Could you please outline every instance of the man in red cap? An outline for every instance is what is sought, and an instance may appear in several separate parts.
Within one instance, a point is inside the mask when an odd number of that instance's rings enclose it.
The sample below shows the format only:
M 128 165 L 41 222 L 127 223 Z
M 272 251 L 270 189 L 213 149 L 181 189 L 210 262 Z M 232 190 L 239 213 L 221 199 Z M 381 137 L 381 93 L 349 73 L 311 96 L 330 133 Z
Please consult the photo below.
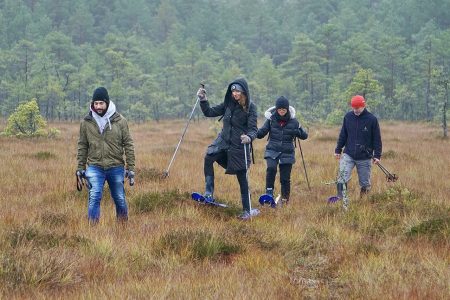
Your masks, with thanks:
M 340 161 L 337 185 L 338 197 L 343 198 L 343 191 L 351 177 L 352 169 L 356 166 L 359 182 L 361 188 L 360 193 L 361 196 L 369 192 L 371 185 L 370 177 L 371 171 L 371 161 L 376 164 L 380 162 L 382 151 L 382 144 L 379 124 L 377 118 L 365 108 L 366 103 L 363 96 L 357 95 L 351 98 L 351 104 L 352 110 L 345 115 L 335 150 L 334 155 Z M 341 156 L 342 148 L 344 153 Z

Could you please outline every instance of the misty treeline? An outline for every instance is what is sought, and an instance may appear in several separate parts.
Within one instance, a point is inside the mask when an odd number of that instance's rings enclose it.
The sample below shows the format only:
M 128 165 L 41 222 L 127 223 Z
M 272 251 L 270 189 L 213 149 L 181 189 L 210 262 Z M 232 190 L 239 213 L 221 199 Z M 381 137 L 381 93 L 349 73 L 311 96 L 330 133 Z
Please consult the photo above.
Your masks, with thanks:
M 87 112 L 93 89 L 98 86 L 107 87 L 120 112 L 135 121 L 187 116 L 195 102 L 195 94 L 200 82 L 205 82 L 209 99 L 215 104 L 222 101 L 226 86 L 235 77 L 244 76 L 249 82 L 253 99 L 262 113 L 280 95 L 285 95 L 307 120 L 335 123 L 341 120 L 351 94 L 363 94 L 367 99 L 370 110 L 383 119 L 443 121 L 448 109 L 448 85 L 450 74 L 450 1 L 446 0 L 270 0 L 0 0 L 0 115 L 5 119 L 21 103 L 36 98 L 45 119 L 77 121 Z

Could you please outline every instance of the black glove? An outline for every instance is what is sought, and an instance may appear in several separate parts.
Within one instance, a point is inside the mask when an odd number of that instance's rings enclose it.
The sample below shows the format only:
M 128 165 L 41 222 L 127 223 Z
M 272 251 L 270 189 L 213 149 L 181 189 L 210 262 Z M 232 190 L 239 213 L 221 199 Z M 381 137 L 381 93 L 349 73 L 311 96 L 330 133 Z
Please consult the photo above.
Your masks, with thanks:
M 76 171 L 76 176 L 83 178 L 85 178 L 85 171 L 84 169 L 80 169 Z
M 85 173 L 86 173 L 84 169 L 80 169 L 76 171 L 77 186 L 77 190 L 80 191 L 82 191 L 82 188 L 85 183 L 89 190 L 91 187 L 91 186 L 89 182 L 86 177 Z
M 134 171 L 126 170 L 125 173 L 125 178 L 128 178 L 129 180 L 129 185 L 132 186 L 134 185 L 135 181 L 135 173 Z
M 299 137 L 300 139 L 304 140 L 308 138 L 308 131 L 300 126 L 299 129 L 300 136 Z
M 199 90 L 197 92 L 197 97 L 198 97 L 200 101 L 207 101 L 206 92 L 207 91 L 203 88 L 199 88 Z

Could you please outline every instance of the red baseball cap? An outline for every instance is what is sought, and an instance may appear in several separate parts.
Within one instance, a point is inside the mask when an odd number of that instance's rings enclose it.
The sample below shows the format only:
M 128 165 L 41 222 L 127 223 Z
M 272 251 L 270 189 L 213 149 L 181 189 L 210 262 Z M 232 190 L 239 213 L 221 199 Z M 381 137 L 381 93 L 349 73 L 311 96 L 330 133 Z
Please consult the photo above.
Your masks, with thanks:
M 356 95 L 351 98 L 351 107 L 354 108 L 358 108 L 365 107 L 365 100 L 363 96 L 359 95 Z

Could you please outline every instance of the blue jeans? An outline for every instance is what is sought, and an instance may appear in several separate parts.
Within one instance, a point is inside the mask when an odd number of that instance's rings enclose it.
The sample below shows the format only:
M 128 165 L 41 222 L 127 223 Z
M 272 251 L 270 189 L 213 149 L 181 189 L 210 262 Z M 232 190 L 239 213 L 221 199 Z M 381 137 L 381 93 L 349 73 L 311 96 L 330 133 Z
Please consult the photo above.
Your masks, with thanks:
M 363 160 L 355 160 L 347 154 L 344 153 L 341 157 L 339 166 L 338 183 L 347 183 L 351 178 L 352 169 L 356 166 L 359 182 L 360 187 L 363 188 L 370 189 L 371 183 L 370 179 L 371 173 L 371 159 Z
M 102 198 L 104 183 L 107 180 L 111 195 L 114 201 L 116 209 L 116 215 L 118 219 L 125 220 L 128 218 L 128 211 L 125 197 L 124 180 L 125 170 L 123 166 L 108 168 L 110 169 L 104 169 L 100 167 L 91 165 L 86 169 L 86 177 L 92 187 L 89 190 L 88 213 L 88 219 L 92 222 L 98 222 L 100 217 L 100 203 Z

